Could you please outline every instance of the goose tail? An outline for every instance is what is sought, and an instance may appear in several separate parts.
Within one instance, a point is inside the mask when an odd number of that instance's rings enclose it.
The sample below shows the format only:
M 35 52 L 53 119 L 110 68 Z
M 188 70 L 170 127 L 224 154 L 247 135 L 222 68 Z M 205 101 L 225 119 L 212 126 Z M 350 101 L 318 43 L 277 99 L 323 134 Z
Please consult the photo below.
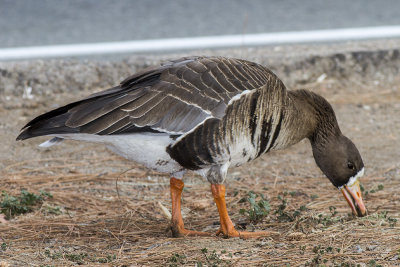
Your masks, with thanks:
M 79 128 L 73 128 L 66 126 L 66 121 L 68 120 L 69 116 L 68 110 L 71 108 L 71 103 L 70 105 L 64 106 L 41 115 L 37 117 L 31 121 L 22 128 L 20 133 L 15 140 L 23 140 L 35 137 L 49 135 L 64 134 L 79 133 Z

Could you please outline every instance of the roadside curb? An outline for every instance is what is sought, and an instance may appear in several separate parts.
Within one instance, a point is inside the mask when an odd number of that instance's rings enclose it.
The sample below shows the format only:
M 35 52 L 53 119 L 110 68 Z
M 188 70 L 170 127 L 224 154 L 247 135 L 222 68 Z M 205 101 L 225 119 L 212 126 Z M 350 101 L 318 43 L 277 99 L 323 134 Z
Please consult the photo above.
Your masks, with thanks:
M 399 72 L 400 66 L 400 41 L 396 40 L 389 42 L 382 40 L 378 42 L 369 41 L 370 47 L 364 48 L 359 42 L 350 44 L 284 46 L 215 50 L 201 50 L 192 52 L 175 54 L 136 55 L 119 60 L 98 60 L 62 59 L 0 62 L 0 92 L 3 101 L 5 96 L 21 96 L 29 86 L 33 93 L 44 96 L 65 92 L 79 92 L 83 90 L 93 91 L 115 85 L 131 74 L 148 66 L 158 64 L 165 60 L 190 55 L 218 55 L 236 57 L 251 60 L 270 67 L 285 83 L 289 87 L 300 87 L 320 81 L 327 78 L 334 79 L 339 81 L 358 80 L 365 82 L 373 81 L 376 83 L 392 85 Z M 390 47 L 385 47 L 385 43 L 391 43 Z

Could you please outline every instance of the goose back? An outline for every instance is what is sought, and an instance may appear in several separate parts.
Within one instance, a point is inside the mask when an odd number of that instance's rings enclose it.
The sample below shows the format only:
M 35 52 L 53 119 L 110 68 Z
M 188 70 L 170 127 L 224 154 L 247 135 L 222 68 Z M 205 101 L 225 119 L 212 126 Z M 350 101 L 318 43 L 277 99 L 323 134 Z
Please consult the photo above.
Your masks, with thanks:
M 36 136 L 63 133 L 83 133 L 103 135 L 132 133 L 133 132 L 156 132 L 176 135 L 180 135 L 190 131 L 207 119 L 222 119 L 226 114 L 226 110 L 232 98 L 247 90 L 252 91 L 278 78 L 264 66 L 243 60 L 218 57 L 188 57 L 165 63 L 159 66 L 146 69 L 126 79 L 118 86 L 90 96 L 82 100 L 41 115 L 27 124 L 18 139 L 24 139 Z

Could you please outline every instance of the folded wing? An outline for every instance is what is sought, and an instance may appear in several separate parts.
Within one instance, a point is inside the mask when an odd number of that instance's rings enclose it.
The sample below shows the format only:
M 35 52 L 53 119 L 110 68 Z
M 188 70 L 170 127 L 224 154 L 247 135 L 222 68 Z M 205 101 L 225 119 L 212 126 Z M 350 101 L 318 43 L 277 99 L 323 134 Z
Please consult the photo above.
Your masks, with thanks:
M 92 95 L 85 99 L 67 105 L 39 116 L 26 125 L 17 139 L 23 139 L 43 135 L 53 135 L 67 133 L 84 133 L 104 135 L 138 132 L 161 132 L 169 134 L 182 134 L 190 130 L 209 117 L 222 118 L 231 99 L 245 90 L 250 90 L 258 88 L 265 84 L 274 75 L 265 67 L 248 61 L 218 57 L 190 57 L 168 62 L 156 67 L 146 69 L 126 79 L 118 86 Z

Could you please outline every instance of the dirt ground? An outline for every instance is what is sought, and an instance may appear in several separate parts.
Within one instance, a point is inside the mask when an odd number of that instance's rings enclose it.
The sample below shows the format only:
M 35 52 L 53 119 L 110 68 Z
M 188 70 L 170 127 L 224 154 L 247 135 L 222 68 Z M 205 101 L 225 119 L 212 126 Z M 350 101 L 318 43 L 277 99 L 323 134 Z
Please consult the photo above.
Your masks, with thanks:
M 355 266 L 400 266 L 400 135 L 400 79 L 397 68 L 389 70 L 382 68 L 371 76 L 370 62 L 362 72 L 351 64 L 347 71 L 353 69 L 354 75 L 340 75 L 340 72 L 310 75 L 301 82 L 284 72 L 302 65 L 298 61 L 285 66 L 274 66 L 278 73 L 291 88 L 308 88 L 323 95 L 332 103 L 343 133 L 355 142 L 364 160 L 366 173 L 362 180 L 365 202 L 369 215 L 362 218 L 354 218 L 340 191 L 334 188 L 315 165 L 309 142 L 305 140 L 286 150 L 272 152 L 246 165 L 230 170 L 226 184 L 228 210 L 234 223 L 247 231 L 262 230 L 280 233 L 267 238 L 243 240 L 237 238 L 225 239 L 221 237 L 173 238 L 168 230 L 169 221 L 163 208 L 170 209 L 169 177 L 152 171 L 114 155 L 101 146 L 67 141 L 50 149 L 42 149 L 37 146 L 47 138 L 38 138 L 21 142 L 14 141 L 19 129 L 31 118 L 58 105 L 66 103 L 100 89 L 103 83 L 93 88 L 80 87 L 80 90 L 61 90 L 57 92 L 36 93 L 35 89 L 41 86 L 45 88 L 52 86 L 50 80 L 46 84 L 40 79 L 24 86 L 33 86 L 33 92 L 12 92 L 2 87 L 0 133 L 0 190 L 10 195 L 19 195 L 21 188 L 37 194 L 41 189 L 53 195 L 35 207 L 34 211 L 5 220 L 0 219 L 0 266 L 72 266 L 76 265 L 101 266 Z M 185 179 L 186 188 L 183 194 L 183 216 L 187 228 L 215 233 L 219 226 L 218 214 L 209 189 L 209 184 L 190 172 Z M 239 214 L 241 209 L 249 210 L 250 203 L 243 201 L 249 191 L 263 194 L 271 205 L 270 214 L 258 222 L 253 224 L 245 214 Z M 21 69 L 33 75 L 35 71 L 25 70 L 34 63 L 4 63 L 0 68 L 0 72 L 12 82 L 15 70 Z M 75 80 L 58 73 L 66 88 L 79 85 Z M 126 73 L 118 73 L 109 83 L 113 83 Z M 74 62 L 77 66 L 86 63 Z M 309 59 L 303 65 L 314 61 Z M 57 62 L 40 64 L 61 64 Z

